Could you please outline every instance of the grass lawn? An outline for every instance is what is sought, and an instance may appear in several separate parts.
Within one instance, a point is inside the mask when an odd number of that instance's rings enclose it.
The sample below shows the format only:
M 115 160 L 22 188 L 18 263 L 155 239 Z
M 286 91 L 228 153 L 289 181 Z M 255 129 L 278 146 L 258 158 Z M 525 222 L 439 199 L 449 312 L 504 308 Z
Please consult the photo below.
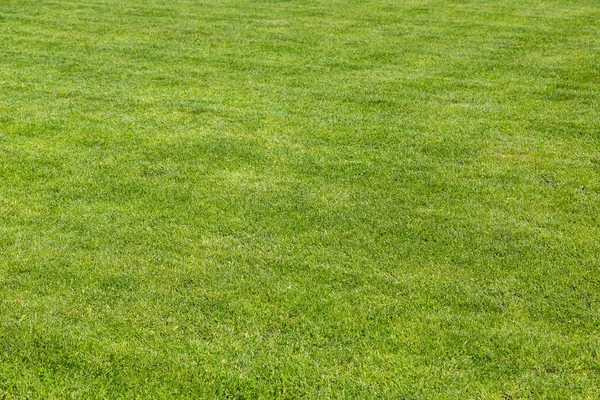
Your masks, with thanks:
M 266 0 L 1 0 L 0 5 L 0 398 L 221 398 L 568 399 L 600 399 L 600 4 L 595 0 L 392 1 Z

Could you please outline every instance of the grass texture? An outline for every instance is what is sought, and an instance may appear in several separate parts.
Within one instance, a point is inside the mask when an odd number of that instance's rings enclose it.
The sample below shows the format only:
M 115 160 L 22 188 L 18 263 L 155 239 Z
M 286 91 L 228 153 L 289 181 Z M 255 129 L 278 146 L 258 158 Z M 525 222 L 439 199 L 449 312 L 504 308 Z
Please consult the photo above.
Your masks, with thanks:
M 1 0 L 0 5 L 0 398 L 137 398 L 322 399 L 326 398 L 455 399 L 600 399 L 600 4 L 594 0 L 395 1 L 323 0 L 257 1 L 227 0 Z

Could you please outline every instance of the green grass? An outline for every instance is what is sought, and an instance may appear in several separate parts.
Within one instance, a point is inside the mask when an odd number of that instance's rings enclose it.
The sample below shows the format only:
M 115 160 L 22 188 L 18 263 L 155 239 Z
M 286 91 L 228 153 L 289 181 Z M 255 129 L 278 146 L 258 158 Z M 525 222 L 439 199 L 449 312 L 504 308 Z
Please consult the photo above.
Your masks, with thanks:
M 83 0 L 3 0 L 0 4 L 0 398 L 201 398 L 588 399 L 600 398 L 600 7 L 596 0 L 400 1 Z

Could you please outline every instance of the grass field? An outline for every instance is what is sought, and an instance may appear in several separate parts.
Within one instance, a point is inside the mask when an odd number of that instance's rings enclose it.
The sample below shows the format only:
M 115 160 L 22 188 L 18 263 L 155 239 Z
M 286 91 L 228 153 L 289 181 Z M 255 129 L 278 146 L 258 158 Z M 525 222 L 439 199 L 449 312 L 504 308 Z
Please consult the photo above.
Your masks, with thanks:
M 600 398 L 600 7 L 596 0 L 396 1 L 81 0 L 1 0 L 0 5 L 0 398 L 196 398 L 593 399 Z

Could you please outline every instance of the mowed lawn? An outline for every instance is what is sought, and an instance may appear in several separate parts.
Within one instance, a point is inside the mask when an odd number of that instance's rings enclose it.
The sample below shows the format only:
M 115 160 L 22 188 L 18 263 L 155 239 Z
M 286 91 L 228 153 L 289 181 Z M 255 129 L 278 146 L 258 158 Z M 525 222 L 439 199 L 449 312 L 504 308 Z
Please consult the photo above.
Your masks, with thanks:
M 86 398 L 370 399 L 600 399 L 600 4 L 595 0 L 402 1 L 68 0 L 1 0 L 0 5 L 0 398 Z

